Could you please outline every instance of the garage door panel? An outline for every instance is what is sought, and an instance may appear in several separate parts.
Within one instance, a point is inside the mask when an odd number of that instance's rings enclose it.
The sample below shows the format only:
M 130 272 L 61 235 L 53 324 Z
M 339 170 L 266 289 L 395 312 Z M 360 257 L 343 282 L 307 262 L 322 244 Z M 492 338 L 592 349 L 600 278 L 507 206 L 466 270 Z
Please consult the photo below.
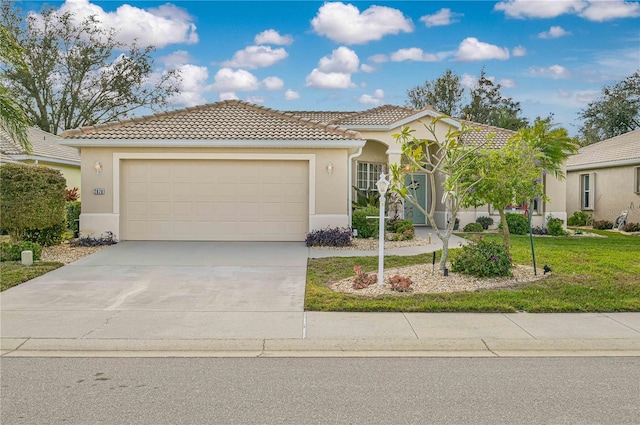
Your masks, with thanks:
M 304 240 L 308 226 L 308 161 L 174 160 L 124 160 L 122 166 L 122 239 L 136 240 Z

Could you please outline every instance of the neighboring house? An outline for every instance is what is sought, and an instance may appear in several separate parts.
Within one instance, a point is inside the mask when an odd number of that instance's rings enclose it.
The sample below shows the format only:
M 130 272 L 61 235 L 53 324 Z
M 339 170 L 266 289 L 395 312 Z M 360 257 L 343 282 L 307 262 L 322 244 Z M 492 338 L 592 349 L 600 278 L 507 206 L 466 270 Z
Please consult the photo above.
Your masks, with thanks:
M 389 105 L 358 112 L 279 111 L 237 100 L 229 100 L 201 106 L 67 131 L 63 134 L 64 144 L 82 149 L 82 183 L 87 192 L 82 203 L 81 233 L 99 235 L 109 231 L 122 240 L 228 240 L 303 241 L 308 230 L 350 226 L 353 188 L 374 188 L 381 172 L 387 172 L 388 164 L 401 162 L 401 147 L 392 136 L 407 125 L 415 129 L 417 138 L 427 138 L 431 136 L 419 121 L 429 122 L 440 114 L 428 108 L 420 111 Z M 446 210 L 440 203 L 441 194 L 428 194 L 426 181 L 424 175 L 415 177 L 420 185 L 425 206 L 433 199 L 437 204 L 439 227 L 446 223 Z M 500 147 L 513 132 L 479 125 L 479 131 L 469 135 L 469 141 L 495 133 L 494 143 Z M 554 215 L 564 219 L 564 186 L 558 187 L 550 180 L 548 185 L 554 199 L 561 199 L 562 208 L 553 209 Z M 461 225 L 492 212 L 486 207 L 466 211 L 461 214 Z M 445 118 L 437 124 L 439 137 L 444 137 L 450 126 L 459 127 L 461 122 Z M 406 213 L 417 224 L 427 224 L 425 218 L 407 207 Z M 538 220 L 550 211 L 548 205 L 540 205 Z
M 589 214 L 595 220 L 606 220 L 613 221 L 623 210 L 628 210 L 627 222 L 640 222 L 640 129 L 586 146 L 580 149 L 578 153 L 570 157 L 567 162 L 567 198 L 566 211 L 570 215 L 577 211 L 583 211 Z
M 31 153 L 28 153 L 5 132 L 0 129 L 0 162 L 4 163 L 9 162 L 15 162 L 47 166 L 60 171 L 67 181 L 67 188 L 81 187 L 80 156 L 78 149 L 60 144 L 62 138 L 34 127 L 28 129 L 28 135 L 32 146 Z

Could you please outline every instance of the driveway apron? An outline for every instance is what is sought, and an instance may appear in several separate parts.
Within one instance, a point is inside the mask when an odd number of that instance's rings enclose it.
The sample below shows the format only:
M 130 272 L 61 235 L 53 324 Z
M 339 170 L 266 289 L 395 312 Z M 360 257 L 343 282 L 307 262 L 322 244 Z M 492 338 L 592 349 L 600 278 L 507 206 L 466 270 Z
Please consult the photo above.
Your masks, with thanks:
M 0 294 L 1 316 L 1 337 L 6 338 L 79 338 L 193 339 L 300 338 L 302 334 L 303 308 L 308 250 L 303 243 L 289 242 L 121 242 Z

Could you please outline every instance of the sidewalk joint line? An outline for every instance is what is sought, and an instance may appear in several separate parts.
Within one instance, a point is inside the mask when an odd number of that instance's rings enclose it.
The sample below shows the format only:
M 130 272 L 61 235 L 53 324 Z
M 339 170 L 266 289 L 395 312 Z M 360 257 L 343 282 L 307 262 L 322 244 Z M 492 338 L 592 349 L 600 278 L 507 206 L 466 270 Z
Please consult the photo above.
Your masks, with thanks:
M 3 357 L 6 355 L 13 353 L 17 351 L 32 338 L 31 337 L 27 337 L 26 339 L 15 348 L 11 350 L 10 350 L 2 355 Z
M 405 312 L 402 312 L 402 314 L 405 319 L 409 325 L 409 326 L 413 333 L 416 338 L 417 339 L 419 340 L 420 339 L 412 325 L 407 316 Z
M 489 352 L 493 354 L 497 357 L 501 357 L 501 356 L 492 350 L 488 345 L 484 339 L 485 338 L 482 338 L 480 339 Z
M 640 330 L 638 330 L 624 323 L 623 323 L 608 315 L 608 313 L 600 313 L 604 316 L 623 326 L 628 328 L 637 333 L 640 333 Z
M 535 340 L 537 340 L 537 338 L 532 334 L 525 329 L 517 323 L 504 313 L 501 313 L 502 316 L 506 318 L 527 334 L 533 338 Z

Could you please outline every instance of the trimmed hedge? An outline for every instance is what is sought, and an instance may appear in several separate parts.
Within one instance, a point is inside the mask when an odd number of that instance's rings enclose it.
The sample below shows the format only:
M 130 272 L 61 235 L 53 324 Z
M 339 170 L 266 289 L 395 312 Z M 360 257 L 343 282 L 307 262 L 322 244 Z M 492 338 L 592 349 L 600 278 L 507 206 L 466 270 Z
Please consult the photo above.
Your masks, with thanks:
M 463 229 L 464 232 L 480 233 L 483 232 L 484 228 L 482 224 L 477 222 L 472 222 L 467 224 L 466 224 Z
M 39 244 L 27 241 L 20 241 L 18 242 L 4 242 L 0 243 L 0 261 L 21 261 L 21 255 L 22 251 L 33 251 L 33 260 L 35 261 L 40 259 L 42 249 Z
M 529 227 L 528 219 L 524 215 L 516 213 L 505 213 L 507 223 L 510 234 L 520 235 L 524 235 L 528 233 Z M 499 224 L 499 229 L 502 230 L 502 223 Z

